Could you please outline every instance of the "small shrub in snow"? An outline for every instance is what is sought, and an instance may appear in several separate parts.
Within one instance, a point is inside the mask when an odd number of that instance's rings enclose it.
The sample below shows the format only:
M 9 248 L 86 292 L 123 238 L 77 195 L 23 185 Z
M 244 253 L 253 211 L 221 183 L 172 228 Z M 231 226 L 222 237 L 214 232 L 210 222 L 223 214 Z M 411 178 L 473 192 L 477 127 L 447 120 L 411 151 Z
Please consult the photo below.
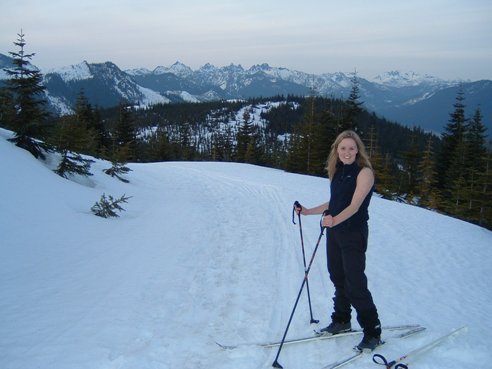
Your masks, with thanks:
M 106 218 L 111 217 L 120 217 L 115 211 L 125 211 L 120 205 L 122 203 L 127 203 L 127 200 L 132 197 L 127 197 L 124 195 L 118 199 L 114 199 L 110 194 L 107 199 L 105 194 L 101 195 L 101 199 L 92 206 L 91 210 L 95 215 Z
M 95 162 L 94 160 L 90 159 L 83 158 L 79 153 L 68 151 L 70 150 L 64 150 L 58 167 L 53 171 L 61 177 L 67 178 L 71 175 L 91 176 L 94 175 L 90 172 L 91 164 Z
M 107 169 L 102 170 L 106 174 L 116 178 L 125 183 L 129 183 L 129 180 L 122 177 L 122 175 L 127 174 L 127 173 L 132 170 L 123 164 L 116 162 L 112 162 L 112 167 Z

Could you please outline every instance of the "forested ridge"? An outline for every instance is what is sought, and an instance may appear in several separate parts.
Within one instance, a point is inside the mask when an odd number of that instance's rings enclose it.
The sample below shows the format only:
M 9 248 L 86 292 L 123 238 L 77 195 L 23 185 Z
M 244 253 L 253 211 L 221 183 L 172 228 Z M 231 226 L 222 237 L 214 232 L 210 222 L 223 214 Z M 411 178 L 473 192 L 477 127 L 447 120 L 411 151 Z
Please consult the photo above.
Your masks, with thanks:
M 352 91 L 347 100 L 318 96 L 314 90 L 310 96 L 280 96 L 255 98 L 244 100 L 161 104 L 148 107 L 133 107 L 123 101 L 116 107 L 104 110 L 91 105 L 81 90 L 72 115 L 53 117 L 46 113 L 41 74 L 29 67 L 29 59 L 33 56 L 24 52 L 25 41 L 21 32 L 17 43 L 20 52 L 11 52 L 13 67 L 5 69 L 10 78 L 0 90 L 0 126 L 16 133 L 11 141 L 42 160 L 46 152 L 52 150 L 61 153 L 61 161 L 55 173 L 67 178 L 71 175 L 91 175 L 90 169 L 91 161 L 84 154 L 109 160 L 113 165 L 110 172 L 122 179 L 127 170 L 126 163 L 180 160 L 241 162 L 277 168 L 292 172 L 326 177 L 325 164 L 331 144 L 340 132 L 347 129 L 356 130 L 364 140 L 376 173 L 376 191 L 383 197 L 433 209 L 492 229 L 492 152 L 480 110 L 470 112 L 466 110 L 466 97 L 461 90 L 454 101 L 450 101 L 450 115 L 442 118 L 444 133 L 440 136 L 391 122 L 365 110 L 360 99 L 357 76 L 352 79 Z

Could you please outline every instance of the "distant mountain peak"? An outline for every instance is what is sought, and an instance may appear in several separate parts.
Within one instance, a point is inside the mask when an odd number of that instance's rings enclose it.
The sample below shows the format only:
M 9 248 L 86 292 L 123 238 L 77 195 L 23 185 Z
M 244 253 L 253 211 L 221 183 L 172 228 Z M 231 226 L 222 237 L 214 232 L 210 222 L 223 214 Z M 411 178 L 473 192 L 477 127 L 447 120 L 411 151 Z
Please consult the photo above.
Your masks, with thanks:
M 379 75 L 374 77 L 373 81 L 380 84 L 393 87 L 416 86 L 424 83 L 431 84 L 442 84 L 444 81 L 437 77 L 426 74 L 423 75 L 415 72 L 411 71 L 402 72 L 397 70 L 392 70 Z
M 132 76 L 133 76 L 145 75 L 153 73 L 148 69 L 143 67 L 141 68 L 137 68 L 126 70 L 125 72 Z
M 57 74 L 61 77 L 64 82 L 68 82 L 84 80 L 92 78 L 92 73 L 89 65 L 87 61 L 84 61 L 78 64 L 66 66 L 59 68 L 52 69 L 47 72 L 47 74 Z
M 175 62 L 175 63 L 171 65 L 168 69 L 170 72 L 180 76 L 186 77 L 193 73 L 192 69 L 186 65 L 178 61 Z
M 218 68 L 211 64 L 211 63 L 207 63 L 200 67 L 199 71 L 203 73 L 216 72 Z
M 223 69 L 228 71 L 233 72 L 239 73 L 244 72 L 244 69 L 241 64 L 236 64 L 232 63 L 228 66 L 223 68 Z
M 184 78 L 189 77 L 193 72 L 193 70 L 189 67 L 182 63 L 178 61 L 177 61 L 169 67 L 160 66 L 156 67 L 152 73 L 157 75 L 160 74 L 171 73 Z
M 261 63 L 263 64 L 258 64 L 254 65 L 249 69 L 253 70 L 269 70 L 273 68 L 267 63 Z

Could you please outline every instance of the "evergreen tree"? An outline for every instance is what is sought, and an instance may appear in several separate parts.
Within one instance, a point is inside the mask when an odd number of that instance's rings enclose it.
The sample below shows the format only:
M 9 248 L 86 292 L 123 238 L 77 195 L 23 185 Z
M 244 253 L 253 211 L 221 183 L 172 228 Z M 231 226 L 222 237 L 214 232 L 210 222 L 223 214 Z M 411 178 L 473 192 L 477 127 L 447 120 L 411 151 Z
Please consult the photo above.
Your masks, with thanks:
M 466 140 L 465 159 L 465 172 L 467 196 L 466 200 L 467 204 L 466 218 L 476 222 L 480 222 L 481 214 L 481 210 L 485 204 L 483 204 L 483 187 L 484 173 L 486 173 L 487 161 L 486 134 L 486 128 L 482 122 L 482 116 L 479 107 L 467 127 L 465 136 Z
M 15 116 L 11 116 L 12 110 L 4 118 L 8 119 L 6 125 L 13 128 L 15 136 L 9 140 L 17 145 L 17 146 L 27 150 L 37 158 L 46 158 L 43 152 L 44 147 L 40 142 L 35 139 L 39 134 L 43 123 L 47 120 L 48 114 L 45 109 L 46 103 L 44 99 L 44 94 L 45 88 L 42 84 L 42 76 L 41 72 L 31 65 L 30 61 L 35 54 L 29 54 L 25 52 L 24 48 L 26 44 L 22 30 L 20 31 L 18 41 L 13 43 L 21 49 L 17 52 L 9 52 L 13 60 L 14 67 L 4 69 L 10 78 L 6 81 L 8 90 L 15 103 Z
M 375 189 L 377 193 L 381 194 L 383 198 L 390 199 L 395 199 L 396 193 L 394 182 L 394 178 L 391 173 L 392 173 L 392 161 L 390 156 L 388 153 L 384 154 L 379 150 L 375 150 L 377 151 L 373 151 L 373 155 L 370 159 L 374 169 L 375 175 Z
M 0 89 L 0 127 L 2 127 L 11 130 L 15 128 L 14 124 L 16 116 L 16 111 L 14 98 L 10 90 L 2 86 Z
M 352 85 L 350 94 L 345 106 L 344 111 L 344 115 L 340 125 L 340 131 L 348 130 L 352 130 L 357 131 L 358 127 L 357 120 L 362 111 L 363 102 L 359 101 L 360 97 L 360 84 L 357 75 L 356 70 L 351 79 L 351 83 Z
M 370 158 L 374 157 L 376 154 L 378 150 L 377 137 L 376 128 L 374 123 L 373 121 L 371 125 L 370 125 L 368 134 L 365 139 L 365 144 L 367 153 Z
M 467 126 L 465 137 L 466 146 L 465 159 L 468 179 L 475 174 L 483 172 L 485 165 L 487 151 L 486 144 L 486 130 L 487 130 L 482 121 L 482 116 L 480 108 L 477 108 L 473 117 Z
M 94 175 L 90 171 L 91 165 L 94 161 L 90 159 L 85 158 L 78 153 L 64 150 L 60 161 L 57 167 L 54 172 L 64 178 L 69 178 L 69 176 L 74 174 L 84 176 L 90 176 Z
M 306 164 L 308 161 L 307 153 L 308 151 L 306 146 L 307 140 L 304 139 L 303 126 L 299 124 L 294 128 L 292 133 L 288 141 L 288 151 L 286 163 L 286 169 L 291 172 L 298 173 L 307 174 L 307 166 Z
M 403 168 L 402 172 L 404 177 L 400 189 L 399 193 L 405 193 L 409 202 L 413 202 L 413 197 L 418 193 L 417 184 L 417 180 L 420 174 L 419 171 L 419 166 L 420 150 L 418 145 L 416 141 L 416 136 L 415 132 L 413 132 L 410 139 L 410 145 L 408 150 L 404 151 L 402 155 L 403 159 Z
M 104 173 L 116 178 L 125 183 L 129 183 L 129 180 L 128 180 L 122 176 L 132 170 L 126 166 L 126 157 L 128 157 L 127 149 L 128 151 L 128 146 L 120 146 L 113 154 L 111 158 L 110 158 L 112 165 L 111 167 L 103 170 Z
M 183 124 L 179 126 L 178 140 L 179 138 L 179 156 L 180 160 L 194 160 L 196 151 L 195 144 L 193 138 L 191 126 L 190 124 Z
M 391 163 L 389 154 L 383 155 L 377 141 L 377 133 L 374 125 L 371 125 L 368 136 L 365 141 L 366 149 L 375 173 L 375 186 L 376 192 L 383 196 L 383 198 L 390 199 L 394 198 L 393 182 L 393 178 L 391 175 Z
M 435 163 L 433 159 L 434 156 L 432 142 L 433 141 L 432 136 L 429 136 L 426 147 L 423 153 L 423 156 L 419 164 L 418 192 L 420 198 L 419 205 L 428 208 L 438 208 L 439 196 L 435 186 L 435 178 L 436 174 L 435 169 Z
M 307 150 L 306 155 L 307 155 L 306 162 L 306 173 L 311 174 L 313 173 L 313 143 L 315 139 L 316 135 L 316 129 L 317 123 L 315 115 L 315 102 L 314 91 L 308 100 L 309 104 L 309 108 L 306 111 L 303 122 L 303 137 L 305 141 L 305 146 Z
M 155 133 L 151 136 L 149 140 L 150 152 L 149 156 L 151 161 L 164 161 L 173 160 L 174 158 L 172 145 L 167 134 L 163 128 L 159 127 Z
M 338 127 L 338 121 L 335 116 L 330 110 L 326 110 L 318 115 L 316 119 L 318 122 L 314 127 L 314 133 L 311 145 L 311 153 L 309 173 L 316 175 L 323 176 L 327 175 L 326 169 L 326 164 L 331 147 L 331 145 L 336 139 Z
M 85 125 L 78 121 L 77 116 L 74 115 L 70 116 L 65 116 L 59 119 L 55 128 L 53 138 L 52 136 L 53 144 L 61 155 L 61 159 L 58 166 L 53 172 L 67 179 L 71 174 L 76 174 L 84 176 L 91 176 L 90 167 L 93 160 L 85 158 L 80 154 L 83 152 L 90 152 L 93 145 L 93 134 L 87 129 Z
M 136 138 L 137 134 L 135 120 L 132 109 L 128 106 L 120 102 L 118 110 L 119 114 L 117 122 L 115 127 L 115 131 L 113 137 L 114 143 L 118 146 L 127 146 L 128 157 L 127 160 L 131 160 L 135 158 L 136 150 Z
M 244 160 L 245 163 L 256 164 L 262 164 L 263 160 L 263 154 L 261 150 L 262 145 L 264 147 L 261 143 L 261 135 L 258 126 L 254 125 L 252 127 L 252 133 L 250 134 Z
M 280 138 L 272 132 L 270 132 L 265 135 L 264 151 L 265 161 L 265 165 L 272 167 L 277 168 L 285 169 L 287 149 L 286 140 Z
M 229 125 L 224 128 L 224 130 L 219 132 L 215 131 L 212 135 L 211 140 L 211 159 L 217 161 L 231 161 L 233 156 L 233 143 L 234 135 L 230 126 Z
M 462 187 L 465 179 L 465 151 L 466 147 L 465 140 L 466 121 L 465 116 L 464 93 L 461 87 L 456 96 L 456 100 L 454 104 L 454 111 L 450 114 L 450 119 L 444 130 L 442 137 L 441 149 L 437 163 L 437 179 L 436 183 L 438 188 L 441 193 L 442 203 L 440 203 L 441 208 L 446 211 L 452 213 L 456 213 L 463 199 L 461 185 Z
M 304 109 L 305 113 L 301 123 L 295 126 L 288 144 L 288 153 L 286 161 L 286 166 L 288 170 L 301 173 L 323 176 L 326 176 L 326 162 L 332 143 L 336 137 L 338 130 L 338 121 L 331 110 L 331 106 L 322 104 L 322 100 L 311 95 L 306 101 L 307 107 Z
M 97 110 L 93 109 L 85 95 L 83 88 L 77 98 L 75 106 L 75 113 L 77 120 L 93 133 L 94 139 L 94 146 L 95 144 L 93 155 L 99 155 L 106 152 L 110 146 L 110 139 L 102 121 L 100 114 Z
M 463 89 L 461 87 L 457 94 L 453 112 L 448 123 L 445 128 L 442 138 L 441 149 L 437 163 L 437 186 L 442 193 L 443 198 L 450 198 L 449 187 L 452 182 L 458 178 L 459 174 L 464 169 L 462 165 L 463 164 L 465 124 L 466 124 L 465 114 L 464 95 Z
M 131 157 L 131 153 L 132 147 L 130 142 L 117 145 L 115 141 L 113 144 L 112 149 L 108 158 L 112 164 L 111 168 L 103 169 L 104 173 L 116 178 L 125 183 L 130 181 L 122 177 L 125 173 L 126 174 L 132 170 L 126 166 L 129 157 Z M 90 132 L 94 132 L 93 128 Z
M 76 101 L 74 110 L 77 117 L 78 121 L 85 125 L 89 128 L 93 120 L 93 113 L 92 108 L 89 102 L 84 93 L 82 88 L 78 95 Z
M 243 115 L 243 123 L 239 127 L 236 137 L 236 158 L 235 158 L 237 162 L 251 162 L 253 153 L 255 149 L 256 142 L 252 142 L 256 139 L 253 137 L 254 133 L 253 125 L 251 119 L 251 115 L 248 109 L 245 109 Z
M 480 214 L 478 224 L 485 226 L 490 229 L 492 229 L 492 139 L 489 143 L 486 158 L 484 171 L 480 181 L 481 187 L 481 193 Z
M 123 195 L 117 199 L 113 198 L 110 194 L 107 199 L 104 193 L 101 197 L 99 202 L 97 202 L 91 207 L 91 211 L 96 215 L 104 218 L 113 217 L 120 217 L 116 211 L 125 211 L 125 209 L 119 204 L 123 203 L 127 203 L 130 197 Z

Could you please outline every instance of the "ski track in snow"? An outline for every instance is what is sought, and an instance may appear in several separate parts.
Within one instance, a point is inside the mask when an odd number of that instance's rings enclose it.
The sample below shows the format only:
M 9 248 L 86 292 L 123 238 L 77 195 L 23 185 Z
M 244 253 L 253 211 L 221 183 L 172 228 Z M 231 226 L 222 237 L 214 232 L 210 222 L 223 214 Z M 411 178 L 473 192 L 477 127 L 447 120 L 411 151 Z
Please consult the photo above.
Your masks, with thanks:
M 4 194 L 0 254 L 0 368 L 5 369 L 131 369 L 270 368 L 278 350 L 246 345 L 234 350 L 223 350 L 214 343 L 238 344 L 281 340 L 304 276 L 298 225 L 291 224 L 292 204 L 296 199 L 309 208 L 329 199 L 329 180 L 253 166 L 228 163 L 200 163 L 176 162 L 132 165 L 128 185 L 100 173 L 108 164 L 98 160 L 93 166 L 94 177 L 74 182 L 60 178 L 27 153 L 6 142 L 7 132 L 0 130 L 0 150 L 3 158 L 0 191 Z M 367 260 L 367 276 L 383 325 L 420 323 L 428 328 L 425 332 L 394 343 L 389 332 L 382 334 L 389 342 L 378 350 L 391 360 L 465 324 L 469 329 L 411 363 L 412 367 L 458 369 L 488 366 L 492 357 L 488 346 L 492 340 L 492 294 L 489 275 L 492 257 L 492 232 L 427 210 L 374 197 L 370 209 L 370 233 Z M 319 368 L 350 354 L 360 337 L 354 336 L 284 347 L 278 361 L 286 368 Z M 326 269 L 325 239 L 323 235 L 309 278 L 314 318 L 321 320 L 318 328 L 329 323 L 333 290 Z M 104 219 L 93 216 L 88 209 L 103 194 L 132 196 L 119 219 Z M 312 334 L 305 287 L 286 338 Z M 318 217 L 302 217 L 306 262 L 310 259 L 320 232 Z M 351 364 L 347 368 L 375 368 L 368 355 Z

